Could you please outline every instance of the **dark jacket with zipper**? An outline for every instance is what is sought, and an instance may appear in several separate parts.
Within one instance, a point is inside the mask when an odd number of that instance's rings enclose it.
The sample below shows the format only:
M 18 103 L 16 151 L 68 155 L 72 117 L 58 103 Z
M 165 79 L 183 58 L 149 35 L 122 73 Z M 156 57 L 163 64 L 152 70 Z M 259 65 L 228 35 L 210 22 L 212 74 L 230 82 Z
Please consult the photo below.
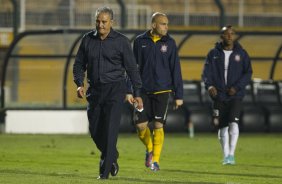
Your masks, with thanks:
M 233 50 L 230 56 L 229 61 L 227 77 L 227 82 L 225 85 L 224 71 L 224 67 L 225 55 L 223 51 L 223 47 L 221 41 L 220 43 L 216 43 L 215 47 L 209 52 L 206 59 L 202 76 L 206 89 L 212 86 L 216 87 L 218 94 L 215 99 L 222 101 L 233 99 L 242 99 L 245 94 L 245 87 L 250 83 L 252 75 L 252 68 L 250 59 L 247 53 L 237 41 L 234 44 Z M 237 92 L 234 96 L 229 96 L 227 92 L 231 87 L 235 88 Z
M 79 49 L 74 62 L 73 69 L 74 81 L 78 87 L 83 85 L 84 77 L 84 73 L 87 69 L 87 81 L 91 87 L 97 83 L 111 83 L 120 81 L 125 79 L 125 71 L 130 78 L 133 84 L 134 96 L 140 96 L 140 90 L 142 86 L 141 80 L 137 66 L 132 50 L 131 45 L 128 38 L 122 34 L 112 29 L 111 30 L 107 37 L 103 40 L 101 40 L 98 34 L 95 30 L 85 34 L 82 39 Z
M 180 66 L 180 61 L 178 56 L 178 52 L 176 44 L 173 38 L 168 35 L 163 37 L 155 43 L 151 39 L 149 31 L 147 31 L 137 37 L 134 42 L 133 49 L 134 54 L 138 65 L 141 76 L 142 82 L 143 87 L 141 88 L 147 93 L 152 93 L 162 91 L 172 90 L 175 94 L 175 99 L 183 99 L 183 84 Z

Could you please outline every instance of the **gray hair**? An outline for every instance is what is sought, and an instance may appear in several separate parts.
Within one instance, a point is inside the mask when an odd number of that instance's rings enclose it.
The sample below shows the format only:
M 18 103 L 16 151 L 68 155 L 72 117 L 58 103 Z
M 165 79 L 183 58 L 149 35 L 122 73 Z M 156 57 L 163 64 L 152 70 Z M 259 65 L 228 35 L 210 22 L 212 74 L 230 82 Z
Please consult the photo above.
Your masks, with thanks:
M 100 13 L 106 13 L 110 15 L 110 19 L 113 20 L 113 10 L 109 7 L 101 7 L 97 9 L 95 15 L 96 19 Z

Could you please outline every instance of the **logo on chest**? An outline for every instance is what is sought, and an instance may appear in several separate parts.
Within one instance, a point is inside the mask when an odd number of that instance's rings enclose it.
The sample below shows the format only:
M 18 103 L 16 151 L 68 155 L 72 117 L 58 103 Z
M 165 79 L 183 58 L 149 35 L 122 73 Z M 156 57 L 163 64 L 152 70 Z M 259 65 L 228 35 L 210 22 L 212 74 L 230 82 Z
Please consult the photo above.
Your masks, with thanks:
M 241 56 L 238 54 L 235 55 L 235 60 L 236 62 L 240 62 L 241 60 Z
M 164 53 L 168 51 L 167 50 L 168 46 L 164 44 L 161 46 L 161 47 L 160 51 Z

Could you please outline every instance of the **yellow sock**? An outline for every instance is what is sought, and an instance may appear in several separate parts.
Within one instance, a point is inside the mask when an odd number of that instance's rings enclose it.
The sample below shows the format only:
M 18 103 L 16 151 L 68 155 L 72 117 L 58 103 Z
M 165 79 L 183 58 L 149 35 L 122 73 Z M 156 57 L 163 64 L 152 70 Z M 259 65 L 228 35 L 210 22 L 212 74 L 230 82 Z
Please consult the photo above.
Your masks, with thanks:
M 153 142 L 153 162 L 155 162 L 159 163 L 160 156 L 162 149 L 164 138 L 164 133 L 163 128 L 158 128 L 160 129 L 154 129 Z
M 140 139 L 146 147 L 146 148 L 148 152 L 152 152 L 153 150 L 153 145 L 151 136 L 151 132 L 148 126 L 146 129 L 139 131 L 141 130 L 136 131 L 138 132 L 138 135 Z

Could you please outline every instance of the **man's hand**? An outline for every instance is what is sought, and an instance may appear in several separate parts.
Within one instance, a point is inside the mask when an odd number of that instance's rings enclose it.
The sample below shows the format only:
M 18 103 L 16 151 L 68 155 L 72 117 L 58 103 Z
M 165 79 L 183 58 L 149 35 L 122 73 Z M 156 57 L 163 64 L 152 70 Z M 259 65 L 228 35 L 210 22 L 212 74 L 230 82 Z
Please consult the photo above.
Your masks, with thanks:
M 125 100 L 127 101 L 137 109 L 137 110 L 142 111 L 143 109 L 143 102 L 141 97 L 136 97 L 134 98 L 132 94 L 128 94 L 127 93 L 126 98 Z
M 125 101 L 129 102 L 132 106 L 134 103 L 134 99 L 132 94 L 126 94 L 126 96 Z
M 236 94 L 237 92 L 235 88 L 233 87 L 231 87 L 231 88 L 227 90 L 228 95 L 232 96 Z
M 77 97 L 79 98 L 83 98 L 84 95 L 85 97 L 84 88 L 83 86 L 80 87 L 78 87 L 77 90 Z
M 183 100 L 181 99 L 176 99 L 173 107 L 174 110 L 178 109 L 182 104 L 183 106 Z
M 143 102 L 141 97 L 136 97 L 134 98 L 134 102 L 135 108 L 136 108 L 141 111 L 143 110 Z
M 208 92 L 210 96 L 214 98 L 215 97 L 217 96 L 217 90 L 214 86 L 210 86 L 208 89 Z

